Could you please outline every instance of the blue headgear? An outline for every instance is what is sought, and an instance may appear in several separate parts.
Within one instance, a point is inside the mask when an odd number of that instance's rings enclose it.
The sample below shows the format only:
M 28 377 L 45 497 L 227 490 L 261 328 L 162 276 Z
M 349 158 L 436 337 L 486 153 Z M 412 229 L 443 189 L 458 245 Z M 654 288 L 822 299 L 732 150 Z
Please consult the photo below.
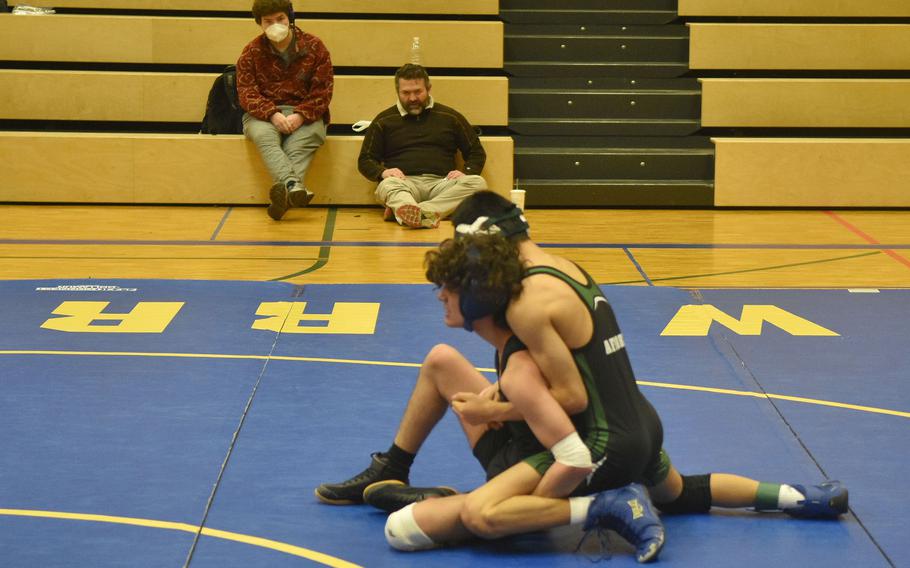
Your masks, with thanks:
M 473 323 L 477 320 L 496 313 L 506 307 L 502 302 L 481 299 L 475 291 L 482 285 L 482 276 L 472 278 L 463 283 L 459 292 L 459 306 L 464 320 L 463 327 L 468 331 L 473 331 Z M 467 261 L 480 265 L 479 254 L 476 248 L 471 247 L 466 251 Z

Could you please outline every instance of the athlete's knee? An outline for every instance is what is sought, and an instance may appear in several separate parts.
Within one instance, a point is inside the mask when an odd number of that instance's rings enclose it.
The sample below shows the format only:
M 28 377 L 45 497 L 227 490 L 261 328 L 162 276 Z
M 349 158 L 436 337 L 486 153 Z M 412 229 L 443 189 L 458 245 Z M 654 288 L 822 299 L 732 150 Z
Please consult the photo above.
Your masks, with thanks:
M 423 550 L 435 547 L 436 543 L 426 535 L 416 522 L 413 515 L 413 509 L 416 504 L 411 504 L 404 508 L 392 513 L 387 520 L 384 531 L 388 544 L 399 551 L 412 551 Z
M 495 511 L 495 507 L 492 506 L 485 500 L 477 498 L 475 493 L 467 497 L 460 513 L 460 519 L 465 528 L 477 537 L 485 539 L 494 539 L 503 536 L 502 528 Z
M 682 490 L 674 500 L 666 502 L 654 502 L 659 510 L 666 514 L 699 513 L 705 513 L 710 510 L 712 502 L 710 483 L 710 474 L 690 476 L 682 476 Z
M 447 344 L 437 344 L 428 351 L 422 366 L 429 371 L 437 371 L 446 370 L 462 358 L 457 349 Z

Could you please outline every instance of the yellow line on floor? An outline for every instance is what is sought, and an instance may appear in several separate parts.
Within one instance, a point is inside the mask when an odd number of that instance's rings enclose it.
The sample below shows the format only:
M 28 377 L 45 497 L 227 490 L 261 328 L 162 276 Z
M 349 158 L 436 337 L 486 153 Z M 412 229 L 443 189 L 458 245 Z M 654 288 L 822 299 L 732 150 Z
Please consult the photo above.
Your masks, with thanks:
M 43 518 L 84 521 L 129 525 L 158 529 L 182 531 L 195 534 L 200 531 L 200 527 L 184 523 L 138 518 L 79 513 L 37 510 L 9 509 L 0 509 L 0 516 L 38 517 Z M 202 527 L 201 534 L 210 537 L 233 541 L 273 550 L 287 554 L 308 559 L 321 564 L 335 568 L 360 568 L 359 565 L 322 553 L 286 543 L 264 538 L 232 532 Z
M 769 393 L 765 393 L 708 387 L 695 386 L 645 381 L 637 381 L 639 385 L 682 390 L 688 390 L 721 394 L 759 398 L 783 400 L 830 407 L 839 408 L 910 418 L 910 412 L 901 411 L 844 403 Z

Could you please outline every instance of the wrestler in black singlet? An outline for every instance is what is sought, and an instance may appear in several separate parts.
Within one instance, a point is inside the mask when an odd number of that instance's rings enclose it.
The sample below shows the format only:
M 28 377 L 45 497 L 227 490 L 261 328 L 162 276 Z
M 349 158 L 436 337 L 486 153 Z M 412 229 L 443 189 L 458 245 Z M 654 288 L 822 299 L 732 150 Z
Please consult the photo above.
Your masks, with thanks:
M 596 470 L 575 494 L 586 494 L 641 481 L 650 486 L 661 482 L 669 472 L 670 461 L 661 449 L 663 434 L 659 416 L 638 388 L 624 342 L 612 309 L 596 283 L 582 270 L 586 280 L 583 285 L 560 270 L 547 266 L 536 266 L 529 269 L 528 275 L 546 274 L 566 282 L 586 305 L 595 325 L 591 340 L 580 348 L 571 351 L 585 386 L 589 403 L 585 410 L 571 417 L 577 431 L 590 450 Z M 525 422 L 508 422 L 506 428 L 486 433 L 475 447 L 475 454 L 484 466 L 489 479 L 519 461 L 524 460 L 542 475 L 555 459 L 539 443 Z M 511 354 L 526 348 L 514 335 L 504 348 L 501 359 L 497 353 L 497 371 L 501 374 Z

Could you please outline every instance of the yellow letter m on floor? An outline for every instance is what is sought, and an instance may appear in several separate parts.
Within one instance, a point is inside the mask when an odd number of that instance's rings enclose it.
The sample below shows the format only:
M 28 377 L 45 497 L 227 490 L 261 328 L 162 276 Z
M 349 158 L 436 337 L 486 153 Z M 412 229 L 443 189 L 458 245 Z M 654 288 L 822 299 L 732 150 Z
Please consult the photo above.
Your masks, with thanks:
M 762 333 L 763 323 L 767 322 L 795 336 L 840 336 L 835 332 L 785 310 L 773 305 L 744 305 L 739 320 L 712 305 L 686 305 L 681 307 L 662 332 L 661 336 L 707 336 L 711 326 L 715 322 L 740 335 L 756 336 Z

